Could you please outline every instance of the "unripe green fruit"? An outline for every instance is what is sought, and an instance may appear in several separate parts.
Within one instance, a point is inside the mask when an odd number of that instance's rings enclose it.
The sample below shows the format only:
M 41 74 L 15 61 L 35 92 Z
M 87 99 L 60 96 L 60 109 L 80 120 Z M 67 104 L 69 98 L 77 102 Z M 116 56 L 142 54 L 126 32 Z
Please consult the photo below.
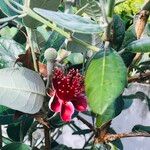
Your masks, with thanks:
M 54 61 L 57 57 L 57 51 L 53 48 L 49 48 L 45 50 L 47 51 L 44 52 L 44 58 L 48 61 Z

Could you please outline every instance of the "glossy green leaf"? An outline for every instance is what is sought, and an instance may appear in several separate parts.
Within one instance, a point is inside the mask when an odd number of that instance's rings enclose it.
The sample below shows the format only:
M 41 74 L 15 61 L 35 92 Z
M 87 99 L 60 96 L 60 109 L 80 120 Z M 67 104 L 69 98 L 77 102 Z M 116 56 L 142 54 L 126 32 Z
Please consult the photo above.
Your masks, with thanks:
M 34 8 L 34 11 L 43 17 L 49 20 L 50 21 L 51 21 L 62 27 L 72 31 L 72 32 L 76 32 L 88 34 L 93 33 L 98 33 L 102 31 L 99 25 L 97 24 L 93 21 L 89 19 L 84 18 L 77 15 L 71 14 L 66 14 L 59 12 L 55 12 L 42 9 L 36 8 Z
M 116 99 L 123 91 L 126 84 L 126 79 L 127 73 L 126 68 L 121 58 L 115 51 L 111 49 L 110 51 L 101 51 L 96 54 L 91 61 L 88 67 L 85 78 L 85 83 L 86 93 L 88 98 L 88 102 L 92 111 L 100 115 L 103 115 L 108 108 Z
M 61 120 L 63 119 L 61 119 L 59 114 L 57 115 L 53 118 L 49 120 L 49 123 L 52 129 L 53 128 L 56 129 L 54 128 L 59 128 L 66 124 L 66 123 Z
M 122 96 L 119 96 L 106 110 L 102 115 L 97 115 L 96 119 L 96 123 L 97 127 L 99 127 L 111 120 L 120 114 L 124 107 L 124 102 L 122 98 Z
M 8 137 L 14 141 L 19 142 L 19 141 L 21 142 L 26 135 L 29 129 L 33 122 L 33 118 L 28 117 L 26 118 L 20 122 L 18 123 L 9 124 L 7 127 L 7 133 Z
M 12 123 L 15 121 L 17 122 L 19 120 L 14 120 L 14 118 L 15 110 L 13 110 L 4 106 L 0 105 L 0 125 L 4 125 Z
M 29 8 L 30 7 L 32 9 L 36 7 L 39 8 L 41 8 L 49 10 L 55 11 L 57 10 L 60 3 L 60 0 L 30 0 Z M 37 20 L 32 18 L 33 17 L 27 16 L 23 18 L 23 23 L 24 21 L 25 26 L 27 26 L 31 28 L 35 28 L 41 25 L 42 25 L 42 23 L 38 21 Z
M 135 28 L 135 24 L 133 24 L 133 25 L 129 27 L 127 31 L 126 30 L 125 35 L 122 45 L 121 49 L 122 48 L 123 49 L 124 48 L 130 43 L 137 39 L 136 37 Z M 129 52 L 125 52 L 121 54 L 122 59 L 123 59 L 125 64 L 127 67 L 131 65 L 129 64 L 131 64 L 133 59 L 135 55 L 134 53 Z
M 150 133 L 150 126 L 136 125 L 135 125 L 132 130 L 132 131 L 137 132 L 146 132 Z
M 64 145 L 61 144 L 53 148 L 53 150 L 72 150 L 72 148 L 70 148 Z
M 0 105 L 0 125 L 5 125 L 15 123 L 17 123 L 23 120 L 25 120 L 29 117 L 27 115 L 23 115 L 17 119 L 14 119 L 14 116 L 16 111 L 7 107 Z
M 127 47 L 125 47 L 126 51 L 135 52 L 133 53 L 140 52 L 145 52 L 143 53 L 148 52 L 150 52 L 150 38 L 148 37 L 144 37 L 146 38 L 137 39 L 139 40 L 134 41 L 127 45 Z
M 1 148 L 3 149 L 0 150 L 31 150 L 31 149 L 28 145 L 21 143 L 12 143 L 10 144 L 9 144 Z
M 120 48 L 122 44 L 124 38 L 125 32 L 125 25 L 122 19 L 118 15 L 114 15 L 113 18 L 113 27 L 112 28 L 113 32 L 112 43 L 112 47 L 118 51 Z

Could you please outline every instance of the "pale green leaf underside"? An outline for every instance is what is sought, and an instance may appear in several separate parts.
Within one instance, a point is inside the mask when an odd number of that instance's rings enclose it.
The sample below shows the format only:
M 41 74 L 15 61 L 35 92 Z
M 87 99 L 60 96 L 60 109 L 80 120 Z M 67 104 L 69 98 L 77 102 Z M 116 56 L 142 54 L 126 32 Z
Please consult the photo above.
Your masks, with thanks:
M 93 111 L 94 112 L 100 115 L 102 115 L 106 110 L 116 99 L 122 92 L 125 86 L 126 82 L 126 68 L 121 58 L 116 52 L 111 50 L 111 51 L 106 53 L 106 55 L 104 51 L 102 51 L 96 54 L 94 58 L 91 62 L 87 70 L 85 80 L 85 84 L 86 92 L 88 99 L 89 104 L 91 108 Z
M 0 38 L 0 55 L 1 59 L 9 63 L 9 66 L 14 66 L 14 64 L 19 55 L 24 53 L 24 51 L 20 45 L 18 44 L 20 43 L 14 42 L 16 41 L 10 39 Z
M 33 114 L 38 112 L 42 106 L 44 97 L 45 95 L 45 87 L 44 83 L 39 74 L 33 71 L 26 68 L 20 67 L 16 68 L 10 68 L 0 69 L 0 105 L 3 105 L 16 110 L 27 113 Z
M 43 17 L 49 20 L 50 21 L 51 21 L 62 27 L 72 31 L 73 32 L 83 33 L 87 34 L 94 33 L 98 33 L 102 31 L 99 25 L 97 24 L 93 21 L 76 15 L 72 14 L 67 14 L 59 12 L 55 12 L 47 10 L 36 8 L 34 8 L 34 11 Z

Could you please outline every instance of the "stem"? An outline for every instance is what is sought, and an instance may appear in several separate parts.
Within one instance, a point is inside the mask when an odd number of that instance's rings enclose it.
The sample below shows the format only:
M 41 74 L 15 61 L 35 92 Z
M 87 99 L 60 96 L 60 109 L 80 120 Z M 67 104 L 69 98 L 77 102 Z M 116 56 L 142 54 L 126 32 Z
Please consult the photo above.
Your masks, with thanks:
M 20 142 L 23 142 L 23 125 L 21 120 L 20 125 Z
M 4 1 L 8 6 L 10 8 L 17 13 L 22 14 L 23 12 L 24 11 L 20 11 L 13 6 L 11 4 L 9 1 L 10 0 L 4 0 Z
M 115 2 L 115 0 L 108 0 L 107 3 L 101 0 L 99 0 L 101 5 L 102 12 L 106 26 L 104 30 L 104 35 L 105 47 L 104 45 L 105 50 L 109 49 L 110 45 L 111 33 L 112 16 Z M 108 7 L 106 11 L 105 7 L 106 8 L 105 6 L 106 6 Z
M 107 17 L 111 17 L 112 18 L 113 13 L 115 4 L 115 0 L 108 0 L 107 2 L 108 6 L 107 4 L 107 10 L 106 11 Z
M 88 3 L 81 8 L 74 14 L 79 15 L 90 5 L 90 4 Z
M 101 6 L 102 12 L 102 14 L 104 18 L 105 23 L 108 25 L 109 22 L 108 21 L 106 13 L 104 1 L 103 0 L 99 0 Z
M 37 73 L 38 71 L 37 58 L 36 57 L 33 46 L 32 41 L 32 29 L 31 29 L 27 27 L 26 26 L 28 37 L 28 39 L 29 45 L 31 49 L 31 53 L 32 55 L 34 68 Z
M 51 144 L 50 131 L 46 126 L 44 126 L 44 130 L 45 140 L 45 150 L 50 150 L 51 148 Z

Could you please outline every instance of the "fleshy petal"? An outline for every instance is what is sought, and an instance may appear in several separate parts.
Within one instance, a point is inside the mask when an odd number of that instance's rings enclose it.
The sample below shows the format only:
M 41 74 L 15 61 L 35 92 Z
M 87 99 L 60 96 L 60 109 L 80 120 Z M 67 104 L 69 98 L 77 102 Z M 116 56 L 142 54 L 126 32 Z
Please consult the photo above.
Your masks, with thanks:
M 66 102 L 68 103 L 62 104 L 61 111 L 60 115 L 62 119 L 64 122 L 68 122 L 71 121 L 71 118 L 74 112 L 74 107 L 72 103 L 70 102 Z
M 86 98 L 84 95 L 79 95 L 81 96 L 77 96 L 76 99 L 75 98 L 72 102 L 76 110 L 82 112 L 82 111 L 86 111 L 87 107 L 87 103 Z
M 51 98 L 49 102 L 49 106 L 50 110 L 54 111 L 55 112 L 60 112 L 61 110 L 62 102 L 58 99 L 56 95 L 55 95 L 52 97 Z

